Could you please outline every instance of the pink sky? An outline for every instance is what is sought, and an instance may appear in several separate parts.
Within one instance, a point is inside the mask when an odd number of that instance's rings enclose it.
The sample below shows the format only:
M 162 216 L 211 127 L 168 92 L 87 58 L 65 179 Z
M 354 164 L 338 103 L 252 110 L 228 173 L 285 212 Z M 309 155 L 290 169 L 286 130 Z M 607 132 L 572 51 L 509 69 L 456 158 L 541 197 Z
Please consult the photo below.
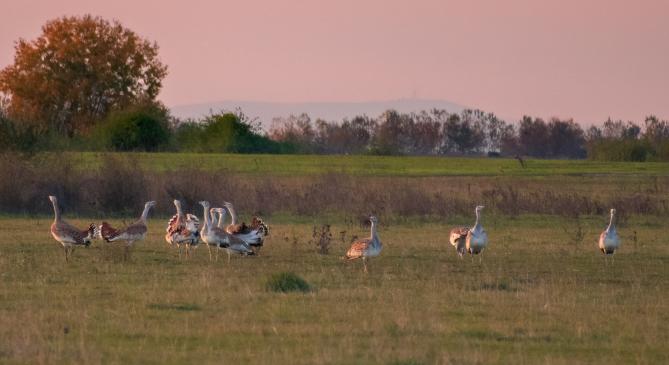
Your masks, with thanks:
M 641 121 L 648 113 L 669 119 L 669 2 L 665 0 L 620 1 L 616 0 L 509 0 L 503 1 L 431 0 L 410 0 L 215 1 L 193 0 L 170 3 L 163 1 L 22 0 L 3 3 L 0 15 L 0 68 L 12 62 L 14 41 L 21 37 L 31 39 L 39 35 L 41 26 L 46 20 L 65 15 L 91 14 L 121 21 L 126 26 L 160 45 L 162 60 L 170 67 L 160 99 L 169 106 L 219 100 L 296 101 L 364 101 L 406 98 L 443 99 L 493 112 L 507 118 L 517 118 L 524 114 L 547 118 L 553 116 L 572 118 L 585 124 L 602 122 L 608 117 Z

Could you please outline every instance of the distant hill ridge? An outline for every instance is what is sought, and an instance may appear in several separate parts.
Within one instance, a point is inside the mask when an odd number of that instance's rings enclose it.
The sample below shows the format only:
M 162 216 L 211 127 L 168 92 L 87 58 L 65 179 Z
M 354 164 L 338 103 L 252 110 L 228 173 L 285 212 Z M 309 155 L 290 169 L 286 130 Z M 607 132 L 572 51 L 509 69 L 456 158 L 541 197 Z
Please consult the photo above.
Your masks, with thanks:
M 417 99 L 399 99 L 395 100 L 362 102 L 273 102 L 251 101 L 222 101 L 175 106 L 170 109 L 174 116 L 181 118 L 198 118 L 208 114 L 212 111 L 217 112 L 223 110 L 234 110 L 239 107 L 244 113 L 253 118 L 258 118 L 265 126 L 269 126 L 274 117 L 286 117 L 292 114 L 306 113 L 314 120 L 319 118 L 329 121 L 340 121 L 346 118 L 352 118 L 359 115 L 366 115 L 372 117 L 376 117 L 388 109 L 392 109 L 405 113 L 416 112 L 435 108 L 444 109 L 452 113 L 458 113 L 467 107 L 452 102 L 441 100 Z

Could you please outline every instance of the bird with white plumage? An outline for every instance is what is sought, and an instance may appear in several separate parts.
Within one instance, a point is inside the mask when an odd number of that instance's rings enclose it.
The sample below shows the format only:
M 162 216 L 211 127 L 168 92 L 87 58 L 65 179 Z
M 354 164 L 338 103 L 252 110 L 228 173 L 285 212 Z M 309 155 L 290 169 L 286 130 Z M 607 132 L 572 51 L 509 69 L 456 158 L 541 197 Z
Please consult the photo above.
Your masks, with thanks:
M 620 247 L 620 239 L 617 232 L 614 220 L 615 219 L 616 209 L 610 209 L 610 217 L 609 224 L 607 227 L 600 235 L 598 243 L 600 251 L 607 256 L 604 257 L 608 258 L 610 255 L 613 261 L 614 252 Z

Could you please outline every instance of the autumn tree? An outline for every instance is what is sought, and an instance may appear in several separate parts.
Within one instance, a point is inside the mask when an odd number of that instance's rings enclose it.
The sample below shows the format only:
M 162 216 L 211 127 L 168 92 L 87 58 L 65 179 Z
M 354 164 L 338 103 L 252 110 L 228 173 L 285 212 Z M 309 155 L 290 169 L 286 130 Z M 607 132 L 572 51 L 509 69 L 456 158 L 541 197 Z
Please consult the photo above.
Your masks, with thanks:
M 110 22 L 101 18 L 87 15 L 82 17 L 63 17 L 48 22 L 43 26 L 41 36 L 31 41 L 21 39 L 16 43 L 14 63 L 0 71 L 0 91 L 9 97 L 8 114 L 22 125 L 33 125 L 43 130 L 51 130 L 63 135 L 71 136 L 88 131 L 94 124 L 102 119 L 112 110 L 125 108 L 135 103 L 155 100 L 168 69 L 158 60 L 158 45 L 142 38 L 116 21 Z

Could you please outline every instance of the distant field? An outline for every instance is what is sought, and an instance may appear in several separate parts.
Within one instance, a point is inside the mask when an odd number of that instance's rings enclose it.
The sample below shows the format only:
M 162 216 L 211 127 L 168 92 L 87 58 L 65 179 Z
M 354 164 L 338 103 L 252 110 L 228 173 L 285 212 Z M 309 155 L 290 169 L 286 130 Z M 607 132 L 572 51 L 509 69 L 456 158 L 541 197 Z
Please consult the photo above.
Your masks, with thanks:
M 363 275 L 361 263 L 340 261 L 351 235 L 367 235 L 366 228 L 313 218 L 316 223 L 333 223 L 334 240 L 329 256 L 316 255 L 311 239 L 312 225 L 285 220 L 272 226 L 272 234 L 261 256 L 209 263 L 205 246 L 198 248 L 192 261 L 179 260 L 174 249 L 167 248 L 163 240 L 164 220 L 151 220 L 148 240 L 137 245 L 130 262 L 120 261 L 120 250 L 97 241 L 92 247 L 77 249 L 70 264 L 64 262 L 62 249 L 48 234 L 50 219 L 0 219 L 4 236 L 0 251 L 0 362 L 41 364 L 60 363 L 138 363 L 161 364 L 181 363 L 342 364 L 618 364 L 623 363 L 654 364 L 667 363 L 669 336 L 669 247 L 666 241 L 669 229 L 662 217 L 636 217 L 619 229 L 624 241 L 613 265 L 606 265 L 594 242 L 607 217 L 583 217 L 585 236 L 581 242 L 574 241 L 573 221 L 547 216 L 521 216 L 514 219 L 490 216 L 483 222 L 492 241 L 481 262 L 458 259 L 445 234 L 453 224 L 471 223 L 471 218 L 456 221 L 389 224 L 381 216 L 380 234 L 385 246 L 381 256 L 370 263 L 371 274 Z M 309 294 L 282 294 L 266 291 L 265 282 L 272 273 L 294 271 L 316 288 Z M 73 221 L 83 227 L 87 219 Z
M 571 175 L 627 174 L 654 176 L 669 176 L 669 163 L 651 162 L 638 163 L 622 162 L 600 162 L 581 160 L 527 160 L 527 168 L 522 168 L 517 160 L 504 158 L 419 157 L 373 156 L 274 155 L 211 154 L 177 153 L 125 153 L 124 156 L 135 158 L 138 164 L 146 168 L 159 171 L 192 168 L 208 170 L 221 170 L 238 173 L 281 175 L 309 175 L 333 172 L 356 175 L 379 176 L 538 176 Z M 67 153 L 66 155 L 73 157 L 82 168 L 93 168 L 100 166 L 102 155 L 97 153 Z

